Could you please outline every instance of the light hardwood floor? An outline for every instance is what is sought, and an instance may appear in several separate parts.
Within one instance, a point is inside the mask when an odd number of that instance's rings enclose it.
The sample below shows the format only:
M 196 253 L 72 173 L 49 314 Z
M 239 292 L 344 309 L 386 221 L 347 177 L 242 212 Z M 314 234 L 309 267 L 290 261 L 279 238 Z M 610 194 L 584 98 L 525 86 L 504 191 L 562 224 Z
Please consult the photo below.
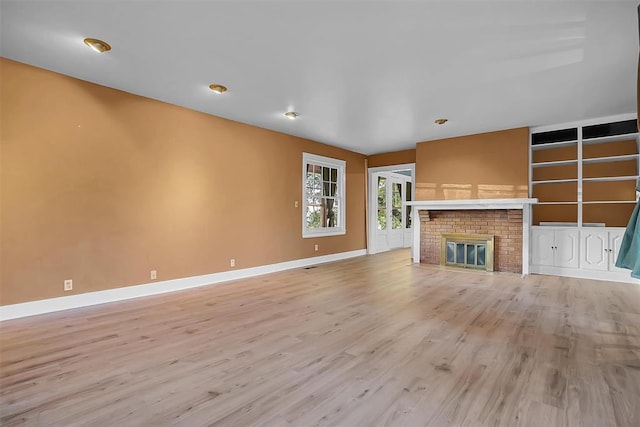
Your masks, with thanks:
M 58 426 L 218 425 L 223 426 L 486 426 L 640 426 L 640 286 L 556 277 L 462 272 L 412 265 L 406 249 L 182 292 L 4 322 L 1 326 L 1 403 L 0 424 Z

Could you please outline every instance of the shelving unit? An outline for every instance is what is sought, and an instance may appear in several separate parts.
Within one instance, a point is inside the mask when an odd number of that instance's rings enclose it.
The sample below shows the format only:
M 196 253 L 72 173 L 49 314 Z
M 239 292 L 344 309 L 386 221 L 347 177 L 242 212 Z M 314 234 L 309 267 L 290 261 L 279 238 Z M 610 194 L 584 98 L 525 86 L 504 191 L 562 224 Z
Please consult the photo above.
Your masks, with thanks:
M 624 204 L 629 203 L 634 204 L 637 202 L 634 200 L 620 200 L 608 201 L 602 200 L 600 201 L 584 201 L 581 203 L 586 204 Z
M 556 126 L 541 127 L 531 129 L 529 184 L 529 196 L 540 201 L 532 207 L 532 224 L 530 238 L 530 272 L 534 273 L 628 282 L 640 284 L 640 280 L 631 278 L 629 271 L 616 268 L 615 264 L 627 223 L 636 204 L 635 186 L 640 173 L 640 141 L 635 113 L 619 116 Z
M 638 177 L 638 175 L 631 175 L 627 176 L 619 176 L 603 177 L 583 178 L 582 181 L 585 182 L 600 182 L 623 181 L 636 181 Z M 635 183 L 634 186 L 635 188 Z
M 638 133 L 636 130 L 635 132 L 606 136 L 591 138 L 585 138 L 581 141 L 583 145 L 603 143 L 611 142 L 624 141 L 634 139 L 638 137 Z
M 561 160 L 559 161 L 551 161 L 535 163 L 531 163 L 533 168 L 541 167 L 562 166 L 566 165 L 577 164 L 577 160 Z
M 530 197 L 538 198 L 540 202 L 532 208 L 533 225 L 544 223 L 571 223 L 580 228 L 585 223 L 602 223 L 610 227 L 625 227 L 635 204 L 635 186 L 640 173 L 640 150 L 638 129 L 635 114 L 624 115 L 564 125 L 531 128 L 530 175 Z
M 556 148 L 560 148 L 573 146 L 577 146 L 578 142 L 577 140 L 573 140 L 571 141 L 567 141 L 552 143 L 548 143 L 536 145 L 532 145 L 532 149 L 533 151 L 549 149 Z
M 537 205 L 577 205 L 577 202 L 538 202 Z
M 548 180 L 532 181 L 532 185 L 541 184 L 563 183 L 573 182 L 577 182 L 579 180 L 575 179 L 551 179 L 553 180 Z
M 628 155 L 610 156 L 605 157 L 587 158 L 582 160 L 583 164 L 599 163 L 606 162 L 615 162 L 633 160 L 638 160 L 640 156 L 639 154 L 632 154 Z

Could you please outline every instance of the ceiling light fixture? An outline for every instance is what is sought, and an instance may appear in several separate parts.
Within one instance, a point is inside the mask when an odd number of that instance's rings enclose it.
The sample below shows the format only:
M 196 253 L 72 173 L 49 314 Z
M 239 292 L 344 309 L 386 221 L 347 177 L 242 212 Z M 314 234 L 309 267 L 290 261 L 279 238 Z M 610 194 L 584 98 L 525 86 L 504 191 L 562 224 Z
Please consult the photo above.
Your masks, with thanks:
M 97 53 L 101 53 L 106 52 L 111 50 L 111 46 L 107 43 L 101 40 L 92 38 L 85 38 L 84 43 Z
M 443 118 L 439 118 L 441 119 L 436 119 L 435 122 L 436 124 L 441 125 L 445 124 L 448 120 L 449 119 Z
M 210 84 L 209 87 L 212 91 L 218 94 L 222 94 L 226 92 L 228 90 L 227 87 L 224 86 L 219 84 Z
M 290 111 L 285 113 L 284 112 L 284 117 L 285 116 L 291 120 L 295 120 L 300 114 L 296 112 Z

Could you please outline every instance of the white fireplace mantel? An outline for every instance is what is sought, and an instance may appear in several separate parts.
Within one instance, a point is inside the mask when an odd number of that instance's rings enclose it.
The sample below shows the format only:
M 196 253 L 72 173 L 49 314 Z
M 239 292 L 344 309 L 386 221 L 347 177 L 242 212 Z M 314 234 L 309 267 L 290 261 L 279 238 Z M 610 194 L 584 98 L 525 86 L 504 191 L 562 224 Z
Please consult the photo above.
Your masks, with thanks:
M 414 218 L 413 237 L 413 246 L 412 251 L 414 263 L 420 263 L 420 235 L 419 210 L 483 210 L 506 209 L 521 209 L 523 212 L 522 268 L 522 272 L 523 276 L 528 275 L 529 271 L 529 246 L 531 205 L 536 204 L 539 200 L 535 198 L 510 198 L 506 199 L 471 199 L 449 200 L 435 200 L 407 202 L 407 206 L 411 206 L 413 210 L 412 217 Z
M 419 210 L 476 210 L 499 209 L 522 209 L 538 202 L 537 198 L 508 198 L 506 199 L 471 199 L 449 200 L 439 200 L 419 201 L 407 202 L 407 205 Z

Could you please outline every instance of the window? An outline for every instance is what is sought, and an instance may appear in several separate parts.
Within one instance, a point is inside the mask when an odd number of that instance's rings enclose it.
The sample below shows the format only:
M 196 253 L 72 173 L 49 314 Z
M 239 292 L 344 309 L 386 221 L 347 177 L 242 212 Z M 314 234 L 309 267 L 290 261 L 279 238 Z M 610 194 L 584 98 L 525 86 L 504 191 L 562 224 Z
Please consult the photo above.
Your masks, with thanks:
M 345 234 L 345 161 L 309 154 L 303 152 L 303 204 L 302 208 L 303 220 L 303 237 L 327 236 Z

